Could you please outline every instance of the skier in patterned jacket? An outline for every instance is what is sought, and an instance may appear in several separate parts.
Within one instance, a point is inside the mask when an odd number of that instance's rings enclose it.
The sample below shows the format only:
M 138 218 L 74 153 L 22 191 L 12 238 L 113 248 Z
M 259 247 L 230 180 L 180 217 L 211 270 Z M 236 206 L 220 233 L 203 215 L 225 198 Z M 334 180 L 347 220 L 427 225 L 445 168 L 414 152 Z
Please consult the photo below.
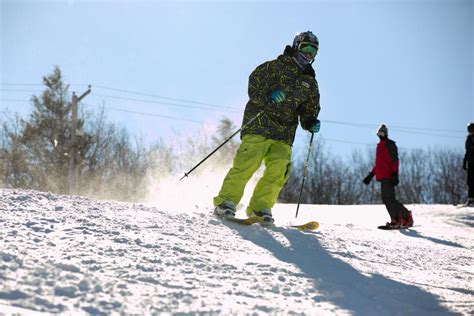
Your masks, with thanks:
M 404 228 L 413 226 L 413 219 L 411 211 L 407 210 L 405 206 L 396 199 L 395 190 L 395 186 L 399 184 L 398 171 L 399 163 L 397 146 L 394 141 L 388 138 L 388 129 L 383 123 L 379 128 L 376 133 L 380 140 L 377 146 L 376 153 L 375 165 L 370 173 L 364 178 L 363 183 L 367 185 L 371 182 L 372 178 L 375 176 L 377 181 L 381 181 L 381 195 L 383 203 L 384 203 L 391 218 L 391 222 L 387 222 L 386 226 L 390 228 Z
M 248 217 L 259 217 L 264 222 L 273 223 L 271 210 L 276 202 L 280 191 L 290 175 L 292 146 L 299 120 L 304 129 L 316 134 L 320 128 L 320 122 L 317 118 L 320 110 L 320 97 L 318 85 L 312 65 L 319 48 L 319 40 L 312 32 L 308 31 L 297 34 L 291 46 L 286 46 L 284 53 L 274 60 L 268 61 L 257 67 L 250 75 L 248 88 L 249 100 L 246 106 L 243 119 L 241 137 L 242 142 L 234 158 L 232 167 L 227 174 L 218 195 L 214 198 L 215 214 L 224 217 L 234 217 L 236 211 L 235 206 L 240 202 L 246 185 L 251 177 L 259 168 L 263 161 L 266 167 L 262 178 L 258 181 L 246 211 Z

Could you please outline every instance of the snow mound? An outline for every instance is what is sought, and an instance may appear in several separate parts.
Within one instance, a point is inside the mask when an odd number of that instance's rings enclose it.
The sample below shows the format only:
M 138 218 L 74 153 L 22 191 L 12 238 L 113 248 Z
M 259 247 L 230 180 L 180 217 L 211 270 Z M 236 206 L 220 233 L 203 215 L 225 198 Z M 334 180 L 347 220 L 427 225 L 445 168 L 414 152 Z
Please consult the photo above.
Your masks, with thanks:
M 426 315 L 472 314 L 474 310 L 473 265 L 473 239 L 474 216 L 473 209 L 441 205 L 412 205 L 416 226 L 406 231 L 382 231 L 375 228 L 386 220 L 386 212 L 383 206 L 343 206 L 303 205 L 298 220 L 294 219 L 295 206 L 278 204 L 273 210 L 279 228 L 267 229 L 258 226 L 244 227 L 231 223 L 224 223 L 210 216 L 210 206 L 200 205 L 186 212 L 151 205 L 92 200 L 76 196 L 63 196 L 35 191 L 0 189 L 0 314 L 38 315 L 45 313 L 86 314 L 235 313 L 277 314 L 300 313 L 305 314 Z M 305 233 L 282 227 L 287 224 L 304 222 L 317 219 L 322 225 L 316 233 Z

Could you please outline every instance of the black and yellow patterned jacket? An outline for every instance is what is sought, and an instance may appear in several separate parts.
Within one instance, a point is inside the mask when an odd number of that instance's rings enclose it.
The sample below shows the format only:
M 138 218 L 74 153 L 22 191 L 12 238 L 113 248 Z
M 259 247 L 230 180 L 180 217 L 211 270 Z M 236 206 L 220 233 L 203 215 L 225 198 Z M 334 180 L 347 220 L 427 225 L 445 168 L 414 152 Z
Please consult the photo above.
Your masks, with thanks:
M 317 119 L 320 109 L 320 97 L 318 85 L 313 68 L 309 64 L 303 72 L 293 59 L 293 49 L 288 45 L 283 54 L 274 60 L 266 62 L 256 68 L 249 77 L 248 93 L 250 98 L 246 106 L 242 126 L 246 124 L 262 110 L 265 112 L 241 131 L 241 137 L 248 134 L 261 135 L 271 139 L 282 141 L 292 146 L 294 140 L 299 118 L 303 128 L 308 130 Z M 274 104 L 269 101 L 272 90 L 281 89 L 286 94 L 286 98 L 281 104 Z

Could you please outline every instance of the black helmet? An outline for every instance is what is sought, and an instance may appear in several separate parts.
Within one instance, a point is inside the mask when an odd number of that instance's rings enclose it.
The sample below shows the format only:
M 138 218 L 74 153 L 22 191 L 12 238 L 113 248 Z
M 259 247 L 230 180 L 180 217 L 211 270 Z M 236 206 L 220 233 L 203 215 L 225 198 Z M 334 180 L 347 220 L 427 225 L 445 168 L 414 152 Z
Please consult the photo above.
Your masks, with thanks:
M 469 134 L 474 134 L 474 123 L 469 123 L 467 126 L 467 130 Z
M 299 33 L 294 38 L 292 47 L 295 52 L 295 56 L 297 61 L 300 66 L 305 67 L 313 62 L 319 49 L 319 41 L 317 37 L 310 31 Z
M 307 32 L 302 32 L 297 34 L 294 39 L 293 42 L 293 47 L 295 50 L 299 50 L 301 44 L 306 43 L 313 45 L 316 49 L 319 49 L 319 41 L 316 35 L 315 35 L 310 31 L 305 31 Z

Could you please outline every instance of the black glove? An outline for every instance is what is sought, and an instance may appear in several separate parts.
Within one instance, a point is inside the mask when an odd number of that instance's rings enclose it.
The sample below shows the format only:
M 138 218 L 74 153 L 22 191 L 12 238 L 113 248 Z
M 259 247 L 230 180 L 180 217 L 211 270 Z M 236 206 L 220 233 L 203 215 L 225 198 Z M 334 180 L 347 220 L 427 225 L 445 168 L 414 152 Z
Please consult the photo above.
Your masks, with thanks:
M 463 170 L 467 170 L 467 160 L 463 160 Z
M 392 172 L 391 177 L 392 175 L 391 181 L 394 186 L 397 186 L 399 184 L 399 180 L 398 173 L 394 172 Z
M 374 174 L 375 173 L 371 172 L 363 179 L 363 183 L 367 185 L 369 185 L 369 184 L 374 176 Z

